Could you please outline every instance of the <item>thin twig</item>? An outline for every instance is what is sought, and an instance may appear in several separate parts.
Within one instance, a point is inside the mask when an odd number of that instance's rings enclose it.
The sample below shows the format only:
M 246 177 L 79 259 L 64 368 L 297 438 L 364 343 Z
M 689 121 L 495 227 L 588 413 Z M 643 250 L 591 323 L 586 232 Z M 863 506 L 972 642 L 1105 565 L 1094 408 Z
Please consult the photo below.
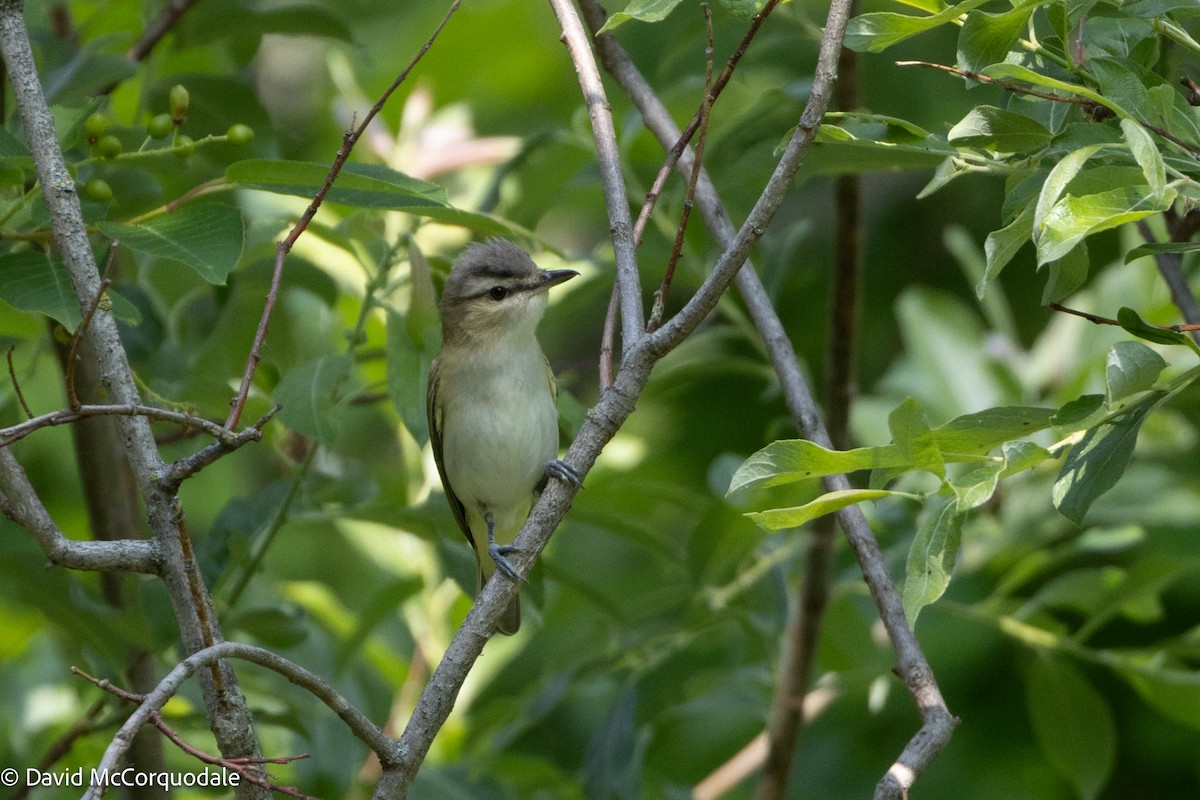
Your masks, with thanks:
M 1181 253 L 1156 252 L 1154 256 L 1156 265 L 1171 294 L 1172 300 L 1188 323 L 1200 323 L 1200 306 L 1183 271 Z M 1172 241 L 1181 242 L 1190 240 L 1193 231 L 1186 215 L 1181 218 L 1170 208 L 1165 214 Z M 1138 229 L 1149 244 L 1156 241 L 1149 224 L 1144 219 L 1137 222 Z M 1192 339 L 1200 344 L 1200 331 L 1191 331 Z M 1195 215 L 1194 219 L 1200 219 L 1200 215 Z
M 157 17 L 145 30 L 139 38 L 129 49 L 126 53 L 126 57 L 135 62 L 139 62 L 145 59 L 158 43 L 177 23 L 183 15 L 198 0 L 174 0 L 164 7 Z
M 223 444 L 231 448 L 261 438 L 261 431 L 256 435 L 243 439 L 243 434 L 235 434 L 218 423 L 187 413 L 138 404 L 118 404 L 90 405 L 84 404 L 74 408 L 64 409 L 40 415 L 18 424 L 0 429 L 0 449 L 5 447 L 39 429 L 70 423 L 91 416 L 138 416 L 202 429 Z
M 607 390 L 613 383 L 613 375 L 612 356 L 614 348 L 614 341 L 617 311 L 619 307 L 619 286 L 614 284 L 603 324 L 599 357 L 599 382 L 601 391 Z
M 635 241 L 640 244 L 649 217 L 672 170 L 687 146 L 702 124 L 701 116 L 706 115 L 729 81 L 737 65 L 767 18 L 780 0 L 769 0 L 762 9 L 753 17 L 745 35 L 711 86 L 706 85 L 707 93 L 691 120 L 670 149 L 647 195 L 634 227 Z
M 322 185 L 300 219 L 285 238 L 277 244 L 275 262 L 269 289 L 244 370 L 240 386 L 231 404 L 231 410 L 224 426 L 231 431 L 236 427 L 248 397 L 252 380 L 261 357 L 261 350 L 269 330 L 269 322 L 279 296 L 285 260 L 296 241 L 307 229 L 348 159 L 354 147 L 391 96 L 407 78 L 430 49 L 459 6 L 462 0 L 454 0 L 432 34 L 365 115 L 361 123 L 345 133 L 340 147 Z
M 385 768 L 394 766 L 400 756 L 395 742 L 358 709 L 329 685 L 322 677 L 264 648 L 233 642 L 224 642 L 196 652 L 176 665 L 143 700 L 114 736 L 96 768 L 97 774 L 107 774 L 116 768 L 137 731 L 151 719 L 180 688 L 185 680 L 201 671 L 204 667 L 229 659 L 245 660 L 276 672 L 314 696 L 337 714 L 355 736 L 364 742 L 377 754 Z M 85 800 L 99 800 L 98 787 L 92 786 L 84 796 Z
M 182 458 L 167 466 L 160 483 L 169 490 L 173 490 L 185 480 L 225 455 L 252 441 L 261 441 L 263 430 L 268 422 L 281 410 L 282 406 L 277 404 L 251 426 L 245 429 L 232 438 L 225 438 L 226 429 L 221 428 L 225 433 L 221 438 L 197 452 Z
M 108 277 L 104 277 L 94 298 L 87 309 L 78 328 L 72 337 L 66 358 L 65 383 L 69 408 L 76 411 L 81 405 L 76 392 L 75 381 L 75 370 L 78 357 L 78 348 L 101 302 L 105 298 L 105 293 L 111 282 Z M 114 241 L 109 252 L 109 264 L 111 264 L 119 242 Z M 0 434 L 0 440 L 4 436 Z
M 16 375 L 13 359 L 13 355 L 15 348 L 15 344 L 8 349 L 6 356 L 9 376 L 9 377 L 19 404 L 24 411 L 28 419 L 32 419 L 34 416 L 25 398 Z
M 249 782 L 266 789 L 303 800 L 317 800 L 293 788 L 276 783 L 265 776 L 265 771 L 256 768 L 267 764 L 282 765 L 309 758 L 308 753 L 282 757 L 234 758 L 225 758 L 208 753 L 187 742 L 162 716 L 160 712 L 154 711 L 149 716 L 148 721 L 183 752 L 202 762 L 233 771 Z M 107 692 L 127 702 L 138 705 L 145 701 L 146 696 L 125 690 L 113 684 L 109 680 L 97 678 L 72 665 L 71 672 Z
M 1080 317 L 1094 324 L 1116 326 L 1121 327 L 1118 320 L 1067 307 L 1057 302 L 1051 302 L 1050 307 L 1054 310 Z M 1161 330 L 1182 333 L 1187 332 L 1200 331 L 1200 323 L 1187 323 L 1185 324 L 1161 325 L 1153 325 L 1151 326 Z
M 705 18 L 706 33 L 704 99 L 701 106 L 699 131 L 693 164 L 673 245 L 660 287 L 655 292 L 650 318 L 647 325 L 647 332 L 658 328 L 661 323 L 665 309 L 666 298 L 683 248 L 688 223 L 693 206 L 696 187 L 703 161 L 713 96 L 712 92 L 713 70 L 713 33 L 711 11 L 707 3 L 702 3 L 701 7 Z
M 597 160 L 603 185 L 616 266 L 616 283 L 619 290 L 618 310 L 621 318 L 622 355 L 628 355 L 641 339 L 644 329 L 642 293 L 638 273 L 636 250 L 628 199 L 622 171 L 614 121 L 589 38 L 571 0 L 549 0 L 562 32 L 561 37 L 575 70 L 591 124 Z

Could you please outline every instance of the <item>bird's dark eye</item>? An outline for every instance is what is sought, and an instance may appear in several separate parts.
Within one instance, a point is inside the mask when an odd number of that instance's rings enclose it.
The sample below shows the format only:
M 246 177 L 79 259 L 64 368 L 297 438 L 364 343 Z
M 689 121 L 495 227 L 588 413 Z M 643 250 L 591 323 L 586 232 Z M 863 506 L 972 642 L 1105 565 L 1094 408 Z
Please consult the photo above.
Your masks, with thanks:
M 500 301 L 507 297 L 509 290 L 503 286 L 495 286 L 490 289 L 488 294 L 494 301 Z

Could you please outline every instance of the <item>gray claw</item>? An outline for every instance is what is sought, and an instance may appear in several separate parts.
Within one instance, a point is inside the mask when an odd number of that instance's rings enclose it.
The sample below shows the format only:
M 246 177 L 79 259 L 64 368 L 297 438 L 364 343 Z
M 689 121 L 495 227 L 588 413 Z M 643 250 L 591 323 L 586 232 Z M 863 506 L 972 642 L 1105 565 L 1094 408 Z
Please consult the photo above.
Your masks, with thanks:
M 570 483 L 578 488 L 582 488 L 582 477 L 575 469 L 562 460 L 555 459 L 546 463 L 546 474 L 564 482 Z
M 520 548 L 517 548 L 510 545 L 498 545 L 493 542 L 489 544 L 488 549 L 489 554 L 496 566 L 497 570 L 515 582 L 522 583 L 527 581 L 505 557 L 507 553 L 520 552 Z

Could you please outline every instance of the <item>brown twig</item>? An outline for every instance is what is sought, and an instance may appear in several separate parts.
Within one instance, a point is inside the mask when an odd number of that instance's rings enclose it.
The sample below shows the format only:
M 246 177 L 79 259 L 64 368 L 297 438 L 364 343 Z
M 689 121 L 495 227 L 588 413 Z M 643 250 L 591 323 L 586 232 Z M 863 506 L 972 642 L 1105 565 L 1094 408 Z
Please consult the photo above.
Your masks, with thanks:
M 1067 307 L 1053 301 L 1049 306 L 1054 310 L 1080 317 L 1094 324 L 1116 326 L 1121 327 L 1118 320 Z M 1200 331 L 1200 323 L 1186 323 L 1184 324 L 1162 325 L 1153 325 L 1151 326 L 1161 330 L 1181 333 L 1195 331 Z
M 286 238 L 277 244 L 275 264 L 269 290 L 247 360 L 239 389 L 231 404 L 231 410 L 224 426 L 229 430 L 236 427 L 247 400 L 252 380 L 261 357 L 261 350 L 269 329 L 269 322 L 279 296 L 285 259 L 296 241 L 305 231 L 317 212 L 360 138 L 391 96 L 408 77 L 415 67 L 428 52 L 462 1 L 454 0 L 431 35 L 366 114 L 361 123 L 344 134 L 342 142 L 324 182 L 303 214 Z
M 610 298 L 603 325 L 600 351 L 599 356 L 599 378 L 600 388 L 603 392 L 613 385 L 613 375 L 612 356 L 614 349 L 614 342 L 616 323 L 616 317 L 619 304 L 619 288 L 614 285 Z
M 249 782 L 266 789 L 303 800 L 317 800 L 293 788 L 277 784 L 265 776 L 265 771 L 254 769 L 267 764 L 287 764 L 311 757 L 307 754 L 268 758 L 226 758 L 215 756 L 188 743 L 162 716 L 159 711 L 151 711 L 147 720 L 182 751 L 202 762 L 233 771 Z M 136 706 L 145 702 L 145 696 L 122 689 L 106 679 L 98 678 L 72 665 L 71 672 L 106 692 Z
M 86 417 L 101 416 L 136 416 L 200 428 L 226 446 L 233 447 L 246 443 L 243 439 L 245 432 L 236 435 L 218 423 L 191 414 L 138 404 L 115 404 L 97 405 L 81 404 L 74 408 L 64 409 L 33 417 L 24 422 L 0 429 L 0 448 L 5 447 L 39 429 L 70 423 Z M 257 432 L 261 439 L 261 431 Z
M 32 419 L 34 416 L 25 398 L 16 375 L 13 359 L 13 355 L 15 348 L 15 344 L 8 349 L 6 356 L 9 376 L 15 394 L 20 406 L 24 411 L 28 419 Z
M 753 18 L 745 35 L 709 89 L 707 94 L 691 120 L 669 152 L 654 181 L 634 226 L 635 241 L 640 244 L 649 217 L 672 170 L 692 138 L 700 128 L 702 115 L 706 115 L 729 81 L 737 65 L 767 18 L 780 0 L 769 0 Z
M 695 154 L 675 239 L 660 287 L 655 291 L 651 314 L 647 324 L 647 331 L 654 331 L 661 323 L 665 309 L 665 302 L 683 247 L 687 228 L 694 202 L 696 187 L 702 167 L 713 98 L 712 88 L 713 78 L 713 33 L 711 11 L 707 3 L 702 3 L 701 8 L 705 18 L 706 34 L 704 99 L 701 105 L 699 129 Z
M 1188 75 L 1185 75 L 1180 78 L 1180 84 L 1184 86 L 1188 91 L 1185 98 L 1189 105 L 1194 106 L 1200 106 L 1200 85 Z

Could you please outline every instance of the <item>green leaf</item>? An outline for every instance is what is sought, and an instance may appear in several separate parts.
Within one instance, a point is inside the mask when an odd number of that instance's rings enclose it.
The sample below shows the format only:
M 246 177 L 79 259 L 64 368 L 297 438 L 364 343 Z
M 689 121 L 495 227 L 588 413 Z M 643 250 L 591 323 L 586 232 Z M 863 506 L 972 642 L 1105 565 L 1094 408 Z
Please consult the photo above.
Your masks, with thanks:
M 1090 394 L 1081 396 L 1063 405 L 1052 417 L 1052 423 L 1054 427 L 1060 434 L 1064 435 L 1088 428 L 1104 414 L 1104 406 L 1105 396 L 1096 394 Z
M 360 207 L 389 209 L 428 206 L 445 206 L 446 198 L 445 190 L 438 184 L 413 178 L 381 165 L 346 164 L 326 197 L 330 201 Z M 330 168 L 328 164 L 275 160 L 244 160 L 230 165 L 226 170 L 226 179 L 241 187 L 312 199 L 324 183 Z
M 1122 119 L 1120 125 L 1126 141 L 1156 199 L 1161 199 L 1167 195 L 1168 189 L 1162 156 L 1150 135 L 1140 124 L 1128 119 Z
M 1056 410 L 1037 407 L 1008 406 L 994 408 L 958 417 L 932 431 L 942 452 L 948 454 L 985 454 L 1003 443 L 1019 439 L 1049 427 Z
M 1138 246 L 1127 252 L 1123 263 L 1127 264 L 1141 257 L 1160 254 L 1160 253 L 1181 255 L 1191 252 L 1200 251 L 1200 241 L 1182 242 L 1148 243 Z
M 896 446 L 859 448 L 846 451 L 827 450 L 808 440 L 797 439 L 776 441 L 749 457 L 736 471 L 731 481 L 728 494 L 754 487 L 770 487 L 833 474 L 842 474 L 868 469 L 908 466 L 909 461 Z
M 279 417 L 282 422 L 296 432 L 314 438 L 325 446 L 335 442 L 340 431 L 338 404 L 335 394 L 345 383 L 352 367 L 351 358 L 344 354 L 323 357 L 298 367 L 286 373 L 275 388 L 274 400 L 282 406 Z
M 1120 400 L 1128 396 L 1152 388 L 1161 372 L 1167 365 L 1164 359 L 1157 353 L 1142 343 L 1125 341 L 1117 343 L 1108 353 L 1106 367 L 1106 392 L 1107 402 L 1110 407 Z
M 1162 80 L 1148 71 L 1124 59 L 1108 58 L 1090 58 L 1086 65 L 1099 84 L 1101 93 L 1113 105 L 1123 110 L 1119 115 L 1126 118 L 1131 117 L 1143 122 L 1154 123 L 1153 105 L 1150 101 L 1148 92 L 1152 86 L 1163 84 Z
M 1033 231 L 1034 203 L 1026 204 L 1019 215 L 1008 225 L 996 231 L 989 233 L 985 241 L 984 250 L 986 258 L 986 267 L 983 278 L 978 282 L 975 288 L 977 297 L 983 297 L 989 284 L 997 278 L 1002 270 L 1011 260 L 1025 243 L 1030 241 Z
M 1123 413 L 1088 430 L 1080 441 L 1073 446 L 1053 487 L 1052 496 L 1055 507 L 1068 519 L 1081 526 L 1085 515 L 1093 502 L 1115 485 L 1125 471 L 1132 457 L 1140 426 L 1149 412 L 1167 394 L 1156 393 Z
M 864 14 L 850 20 L 846 29 L 844 42 L 846 47 L 856 51 L 876 53 L 910 37 L 950 22 L 965 13 L 984 4 L 987 0 L 967 0 L 929 16 L 914 16 L 889 12 L 881 12 Z
M 769 531 L 777 531 L 788 528 L 797 527 L 817 518 L 857 503 L 891 496 L 915 499 L 920 498 L 908 493 L 876 489 L 850 489 L 829 492 L 802 506 L 767 510 L 760 512 L 749 512 L 744 515 Z
M 430 368 L 440 343 L 440 326 L 428 323 L 414 337 L 408 320 L 393 311 L 389 311 L 387 318 L 387 332 L 386 353 L 388 393 L 394 405 L 412 436 L 422 445 L 429 440 L 428 421 L 426 407 L 426 393 Z
M 1120 675 L 1135 689 L 1145 702 L 1164 716 L 1195 731 L 1200 729 L 1200 674 L 1193 670 L 1166 669 L 1152 662 L 1145 664 L 1124 664 L 1117 669 Z
M 1116 727 L 1110 707 L 1105 699 L 1074 666 L 1057 658 L 1042 656 L 1035 661 L 1027 676 L 1026 695 L 1028 711 L 1037 742 L 1051 764 L 1068 781 L 1083 800 L 1094 800 L 1107 783 L 1115 761 L 1116 741 Z
M 1002 13 L 992 14 L 976 10 L 969 13 L 959 34 L 957 53 L 958 65 L 965 70 L 977 72 L 990 65 L 1004 60 L 1017 41 L 1025 32 L 1034 4 L 1026 4 Z
M 1146 322 L 1132 309 L 1127 307 L 1123 307 L 1118 310 L 1117 321 L 1124 330 L 1141 339 L 1154 343 L 1168 345 L 1182 345 L 1200 353 L 1200 346 L 1189 336 L 1182 332 L 1157 327 Z
M 1026 441 L 1015 441 L 1006 443 L 1001 447 L 1004 459 L 1004 467 L 1001 477 L 1006 477 L 1034 467 L 1054 457 L 1047 449 L 1035 443 Z
M 273 648 L 284 648 L 295 647 L 306 640 L 312 626 L 302 608 L 293 604 L 282 607 L 267 607 L 249 608 L 233 615 L 228 624 L 232 630 L 244 632 Z
M 956 508 L 961 514 L 978 507 L 990 500 L 994 493 L 1001 475 L 1006 469 L 1006 464 L 1001 460 L 980 465 L 951 480 L 949 484 L 955 495 L 957 503 Z
M 981 71 L 983 75 L 1001 80 L 1017 80 L 1083 97 L 1109 109 L 1121 117 L 1131 116 L 1128 112 L 1098 92 L 1081 85 L 1055 79 L 1018 64 L 1010 63 L 999 63 L 987 67 Z
M 952 497 L 937 495 L 930 501 L 924 522 L 917 531 L 908 554 L 903 596 L 903 605 L 909 625 L 913 627 L 921 610 L 941 597 L 949 583 L 961 541 L 961 529 L 965 517 Z
M 21 251 L 0 255 L 0 299 L 20 310 L 44 314 L 53 318 L 72 332 L 83 318 L 67 269 L 59 257 L 32 251 Z
M 679 5 L 682 0 L 631 0 L 624 10 L 615 13 L 607 20 L 598 33 L 602 33 L 611 30 L 628 21 L 633 20 L 652 23 L 662 21 Z
M 1086 240 L 1079 243 L 1065 255 L 1047 265 L 1047 281 L 1043 291 L 1042 300 L 1043 304 L 1060 301 L 1073 293 L 1086 282 L 1090 268 L 1090 262 Z
M 931 472 L 940 477 L 945 477 L 945 467 L 937 441 L 932 434 L 926 415 L 919 402 L 909 397 L 889 414 L 888 423 L 894 442 L 904 456 L 917 467 Z
M 1155 197 L 1149 187 L 1143 186 L 1124 186 L 1107 191 L 1078 197 L 1069 194 L 1057 202 L 1047 215 L 1044 228 L 1037 244 L 1039 264 L 1044 264 L 1063 257 L 1086 237 L 1166 210 L 1171 207 L 1175 193 L 1169 190 L 1164 197 Z
M 1003 153 L 1024 153 L 1046 146 L 1052 138 L 1051 132 L 1032 118 L 993 106 L 983 105 L 974 108 L 948 132 L 948 142 L 957 147 L 972 147 L 976 146 Z
M 100 222 L 98 226 L 105 235 L 131 250 L 148 255 L 180 262 L 192 268 L 210 284 L 224 285 L 229 274 L 236 266 L 241 256 L 244 243 L 244 226 L 240 211 L 234 207 L 216 204 L 204 204 L 184 207 L 173 213 L 155 217 L 140 225 L 106 222 Z
M 1066 188 L 1090 158 L 1101 149 L 1103 145 L 1089 145 L 1075 150 L 1061 159 L 1050 172 L 1042 186 L 1035 209 L 1033 219 L 1033 237 L 1035 241 L 1042 235 L 1047 216 L 1060 199 Z

